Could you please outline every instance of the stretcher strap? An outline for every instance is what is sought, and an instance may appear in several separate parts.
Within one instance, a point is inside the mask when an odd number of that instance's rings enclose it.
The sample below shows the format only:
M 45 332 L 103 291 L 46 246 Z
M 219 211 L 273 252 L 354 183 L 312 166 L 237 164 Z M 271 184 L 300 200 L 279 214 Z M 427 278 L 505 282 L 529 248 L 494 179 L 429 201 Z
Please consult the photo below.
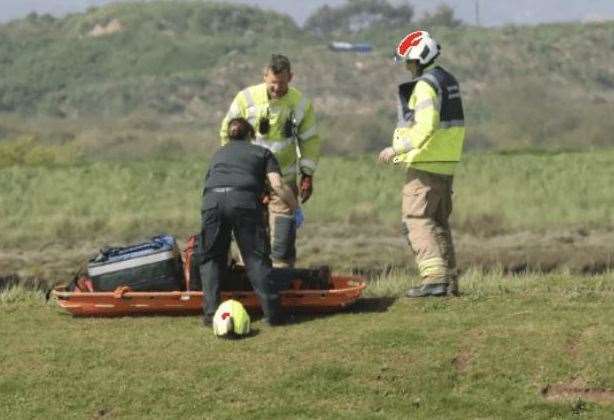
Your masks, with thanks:
M 186 247 L 183 251 L 182 255 L 184 275 L 186 286 L 186 291 L 190 291 L 191 274 L 191 270 L 193 251 L 196 244 L 197 237 L 198 236 L 194 235 L 189 238 Z

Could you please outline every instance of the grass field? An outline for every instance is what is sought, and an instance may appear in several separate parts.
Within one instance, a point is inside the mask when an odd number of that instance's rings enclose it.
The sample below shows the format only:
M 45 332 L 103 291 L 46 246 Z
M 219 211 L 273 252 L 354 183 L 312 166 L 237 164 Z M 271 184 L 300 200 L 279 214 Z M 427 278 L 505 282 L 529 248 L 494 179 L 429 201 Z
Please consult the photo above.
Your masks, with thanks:
M 33 14 L 0 27 L 0 418 L 360 418 L 489 419 L 614 418 L 614 226 L 611 134 L 614 128 L 614 78 L 612 56 L 601 51 L 614 48 L 613 22 L 491 28 L 428 28 L 444 46 L 441 62 L 461 80 L 468 124 L 467 153 L 456 175 L 452 223 L 461 274 L 462 297 L 412 301 L 402 296 L 418 277 L 399 227 L 403 170 L 376 164 L 375 151 L 388 144 L 394 120 L 395 85 L 408 74 L 390 62 L 390 48 L 408 28 L 388 23 L 340 35 L 348 41 L 371 42 L 376 50 L 370 55 L 339 54 L 326 48 L 329 41 L 297 27 L 287 16 L 223 4 L 154 1 L 143 4 L 115 4 L 60 18 Z M 217 340 L 196 317 L 153 317 L 106 319 L 74 319 L 43 298 L 41 288 L 70 279 L 78 267 L 105 245 L 122 245 L 166 232 L 183 241 L 199 229 L 202 177 L 217 140 L 218 125 L 235 91 L 258 81 L 261 66 L 272 50 L 290 54 L 297 77 L 294 83 L 314 100 L 324 145 L 313 198 L 304 206 L 306 221 L 298 240 L 300 266 L 330 264 L 334 271 L 364 274 L 369 284 L 364 297 L 347 311 L 324 316 L 296 315 L 291 325 L 271 329 L 256 318 L 253 336 L 237 341 Z M 93 37 L 92 29 L 113 23 L 117 32 Z M 584 51 L 582 64 L 567 52 Z
M 374 280 L 364 299 L 347 312 L 323 316 L 298 316 L 295 324 L 273 329 L 256 320 L 254 336 L 238 341 L 219 340 L 201 326 L 199 317 L 156 317 L 105 319 L 73 319 L 36 293 L 15 289 L 0 294 L 0 327 L 3 337 L 0 349 L 0 418 L 263 418 L 343 418 L 540 419 L 585 417 L 606 419 L 614 417 L 614 357 L 610 349 L 614 343 L 614 276 L 610 273 L 585 279 L 562 274 L 503 277 L 498 273 L 466 272 L 462 279 L 465 293 L 462 298 L 412 301 L 398 296 L 410 283 L 405 272 L 395 272 Z
M 402 170 L 377 165 L 373 156 L 323 159 L 316 181 L 316 192 L 305 208 L 307 220 L 299 239 L 300 265 L 328 263 L 336 270 L 366 273 L 369 283 L 365 296 L 350 311 L 326 316 L 297 316 L 293 325 L 272 329 L 255 321 L 256 335 L 240 341 L 218 340 L 202 328 L 198 317 L 156 317 L 108 319 L 73 319 L 37 293 L 18 285 L 0 292 L 0 418 L 60 417 L 65 418 L 229 418 L 237 416 L 255 418 L 564 418 L 582 415 L 593 418 L 614 417 L 614 359 L 609 349 L 614 342 L 614 277 L 612 271 L 613 219 L 608 168 L 614 163 L 614 150 L 579 153 L 468 154 L 457 174 L 453 223 L 462 271 L 461 287 L 465 294 L 459 299 L 409 301 L 401 295 L 418 278 L 398 229 Z M 40 150 L 18 165 L 5 164 L 0 170 L 0 280 L 34 284 L 66 281 L 82 262 L 104 244 L 122 244 L 166 231 L 182 239 L 199 229 L 200 191 L 207 153 L 181 160 L 77 160 L 54 148 Z
M 5 232 L 3 246 L 58 241 L 67 243 L 100 235 L 123 240 L 150 233 L 152 229 L 179 230 L 182 235 L 198 228 L 202 182 L 208 159 L 204 156 L 180 160 L 130 161 L 102 161 L 46 165 L 11 166 L 0 169 L 0 228 Z M 611 205 L 609 169 L 614 162 L 614 149 L 600 151 L 550 154 L 469 154 L 460 166 L 455 181 L 455 202 L 454 221 L 457 229 L 487 236 L 500 233 L 522 230 L 544 231 L 559 228 L 610 228 L 614 223 L 614 212 Z M 377 165 L 374 155 L 354 158 L 323 158 L 316 179 L 316 189 L 313 199 L 304 207 L 309 223 L 382 223 L 387 226 L 398 225 L 403 169 Z
M 0 167 L 0 255 L 0 272 L 47 278 L 52 282 L 64 279 L 89 255 L 105 244 L 119 244 L 142 239 L 165 231 L 182 240 L 199 229 L 199 213 L 202 179 L 207 163 L 207 154 L 180 160 L 142 160 L 56 161 Z M 601 271 L 612 265 L 611 242 L 614 238 L 614 220 L 609 169 L 614 163 L 614 149 L 580 153 L 468 154 L 459 168 L 455 183 L 455 208 L 452 222 L 458 245 L 459 258 L 463 266 L 492 266 L 541 268 L 569 266 L 577 271 L 595 271 L 591 267 L 601 267 Z M 352 158 L 330 157 L 322 160 L 316 179 L 314 197 L 305 205 L 306 225 L 299 235 L 300 264 L 328 263 L 339 269 L 375 269 L 408 264 L 407 247 L 400 235 L 400 188 L 403 182 L 403 170 L 376 164 L 374 155 Z

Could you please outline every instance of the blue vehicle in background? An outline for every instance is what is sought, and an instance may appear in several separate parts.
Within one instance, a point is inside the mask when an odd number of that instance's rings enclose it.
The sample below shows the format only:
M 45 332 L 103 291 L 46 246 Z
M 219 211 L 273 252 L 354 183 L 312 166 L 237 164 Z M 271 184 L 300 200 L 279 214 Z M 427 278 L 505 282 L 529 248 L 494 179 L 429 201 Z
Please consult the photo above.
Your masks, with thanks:
M 338 42 L 330 42 L 329 47 L 332 51 L 341 52 L 355 52 L 365 54 L 370 53 L 373 49 L 371 45 L 367 43 L 360 43 Z

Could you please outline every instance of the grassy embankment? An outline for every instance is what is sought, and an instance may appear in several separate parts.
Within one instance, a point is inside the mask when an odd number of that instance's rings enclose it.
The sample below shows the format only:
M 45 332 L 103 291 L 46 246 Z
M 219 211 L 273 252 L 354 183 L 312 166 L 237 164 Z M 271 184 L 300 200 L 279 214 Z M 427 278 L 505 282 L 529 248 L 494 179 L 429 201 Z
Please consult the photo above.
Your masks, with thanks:
M 295 24 L 289 17 L 242 6 L 193 1 L 175 2 L 117 3 L 60 18 L 32 15 L 0 26 L 0 142 L 24 136 L 35 136 L 40 143 L 77 145 L 93 156 L 116 156 L 129 150 L 137 154 L 197 151 L 204 138 L 211 145 L 217 144 L 218 126 L 234 95 L 245 86 L 260 82 L 261 69 L 271 52 L 284 52 L 292 58 L 295 76 L 294 83 L 314 100 L 327 153 L 355 154 L 375 150 L 387 144 L 395 121 L 396 84 L 409 78 L 405 70 L 391 61 L 391 49 L 408 30 L 406 22 L 397 27 L 383 24 L 350 33 L 338 33 L 321 39 Z M 521 148 L 578 149 L 609 146 L 614 122 L 606 116 L 614 113 L 614 22 L 587 24 L 557 24 L 528 27 L 481 28 L 471 27 L 425 27 L 444 45 L 440 63 L 459 78 L 469 127 L 467 148 L 496 150 Z M 363 55 L 331 52 L 326 45 L 333 40 L 368 42 L 374 45 L 374 53 Z M 107 34 L 96 34 L 95 28 L 109 28 Z M 582 61 L 572 52 L 583 51 Z
M 613 274 L 581 279 L 565 275 L 525 276 L 502 280 L 500 275 L 485 276 L 475 273 L 466 273 L 464 298 L 421 301 L 394 300 L 409 283 L 400 272 L 382 279 L 366 291 L 368 298 L 348 312 L 318 317 L 299 317 L 296 324 L 273 330 L 255 321 L 256 336 L 239 341 L 218 340 L 202 328 L 198 317 L 156 317 L 112 319 L 73 319 L 52 305 L 45 305 L 41 295 L 14 290 L 0 295 L 0 328 L 4 334 L 0 350 L 0 418 L 154 417 L 159 418 L 417 418 L 465 419 L 470 418 L 573 418 L 579 414 L 602 419 L 613 417 L 614 361 L 609 350 L 614 343 Z
M 24 275 L 49 276 L 58 270 L 64 275 L 104 244 L 129 242 L 161 232 L 169 232 L 182 239 L 199 229 L 199 211 L 202 176 L 208 159 L 196 157 L 184 160 L 126 162 L 108 161 L 13 166 L 0 169 L 0 228 L 2 232 L 3 272 L 20 272 Z M 593 232 L 609 235 L 614 221 L 610 197 L 609 170 L 614 160 L 614 151 L 549 154 L 469 154 L 459 168 L 456 181 L 453 226 L 459 240 L 459 253 L 463 266 L 507 264 L 495 255 L 487 258 L 494 244 L 518 251 L 529 250 L 517 258 L 521 263 L 524 254 L 538 267 L 541 255 L 548 252 L 562 256 L 557 265 L 563 265 L 583 250 L 580 240 L 585 241 L 591 256 L 608 265 L 611 247 L 599 241 Z M 405 264 L 407 249 L 399 233 L 400 187 L 403 181 L 403 170 L 377 165 L 372 155 L 358 158 L 323 158 L 316 182 L 316 190 L 312 200 L 305 206 L 306 226 L 300 233 L 301 263 L 308 264 L 325 262 L 341 269 L 372 268 Z

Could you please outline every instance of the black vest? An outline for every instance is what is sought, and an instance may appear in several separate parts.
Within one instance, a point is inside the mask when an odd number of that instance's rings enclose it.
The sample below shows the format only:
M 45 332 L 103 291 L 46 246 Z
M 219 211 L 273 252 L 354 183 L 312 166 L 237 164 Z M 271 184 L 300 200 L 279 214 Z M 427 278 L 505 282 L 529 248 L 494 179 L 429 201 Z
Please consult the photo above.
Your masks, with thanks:
M 408 108 L 409 99 L 418 81 L 423 81 L 427 83 L 434 89 L 438 96 L 440 105 L 440 121 L 444 127 L 464 123 L 464 115 L 459 85 L 454 76 L 441 67 L 438 66 L 427 71 L 422 75 L 409 82 L 399 85 L 399 126 L 406 126 L 414 120 L 414 111 Z

